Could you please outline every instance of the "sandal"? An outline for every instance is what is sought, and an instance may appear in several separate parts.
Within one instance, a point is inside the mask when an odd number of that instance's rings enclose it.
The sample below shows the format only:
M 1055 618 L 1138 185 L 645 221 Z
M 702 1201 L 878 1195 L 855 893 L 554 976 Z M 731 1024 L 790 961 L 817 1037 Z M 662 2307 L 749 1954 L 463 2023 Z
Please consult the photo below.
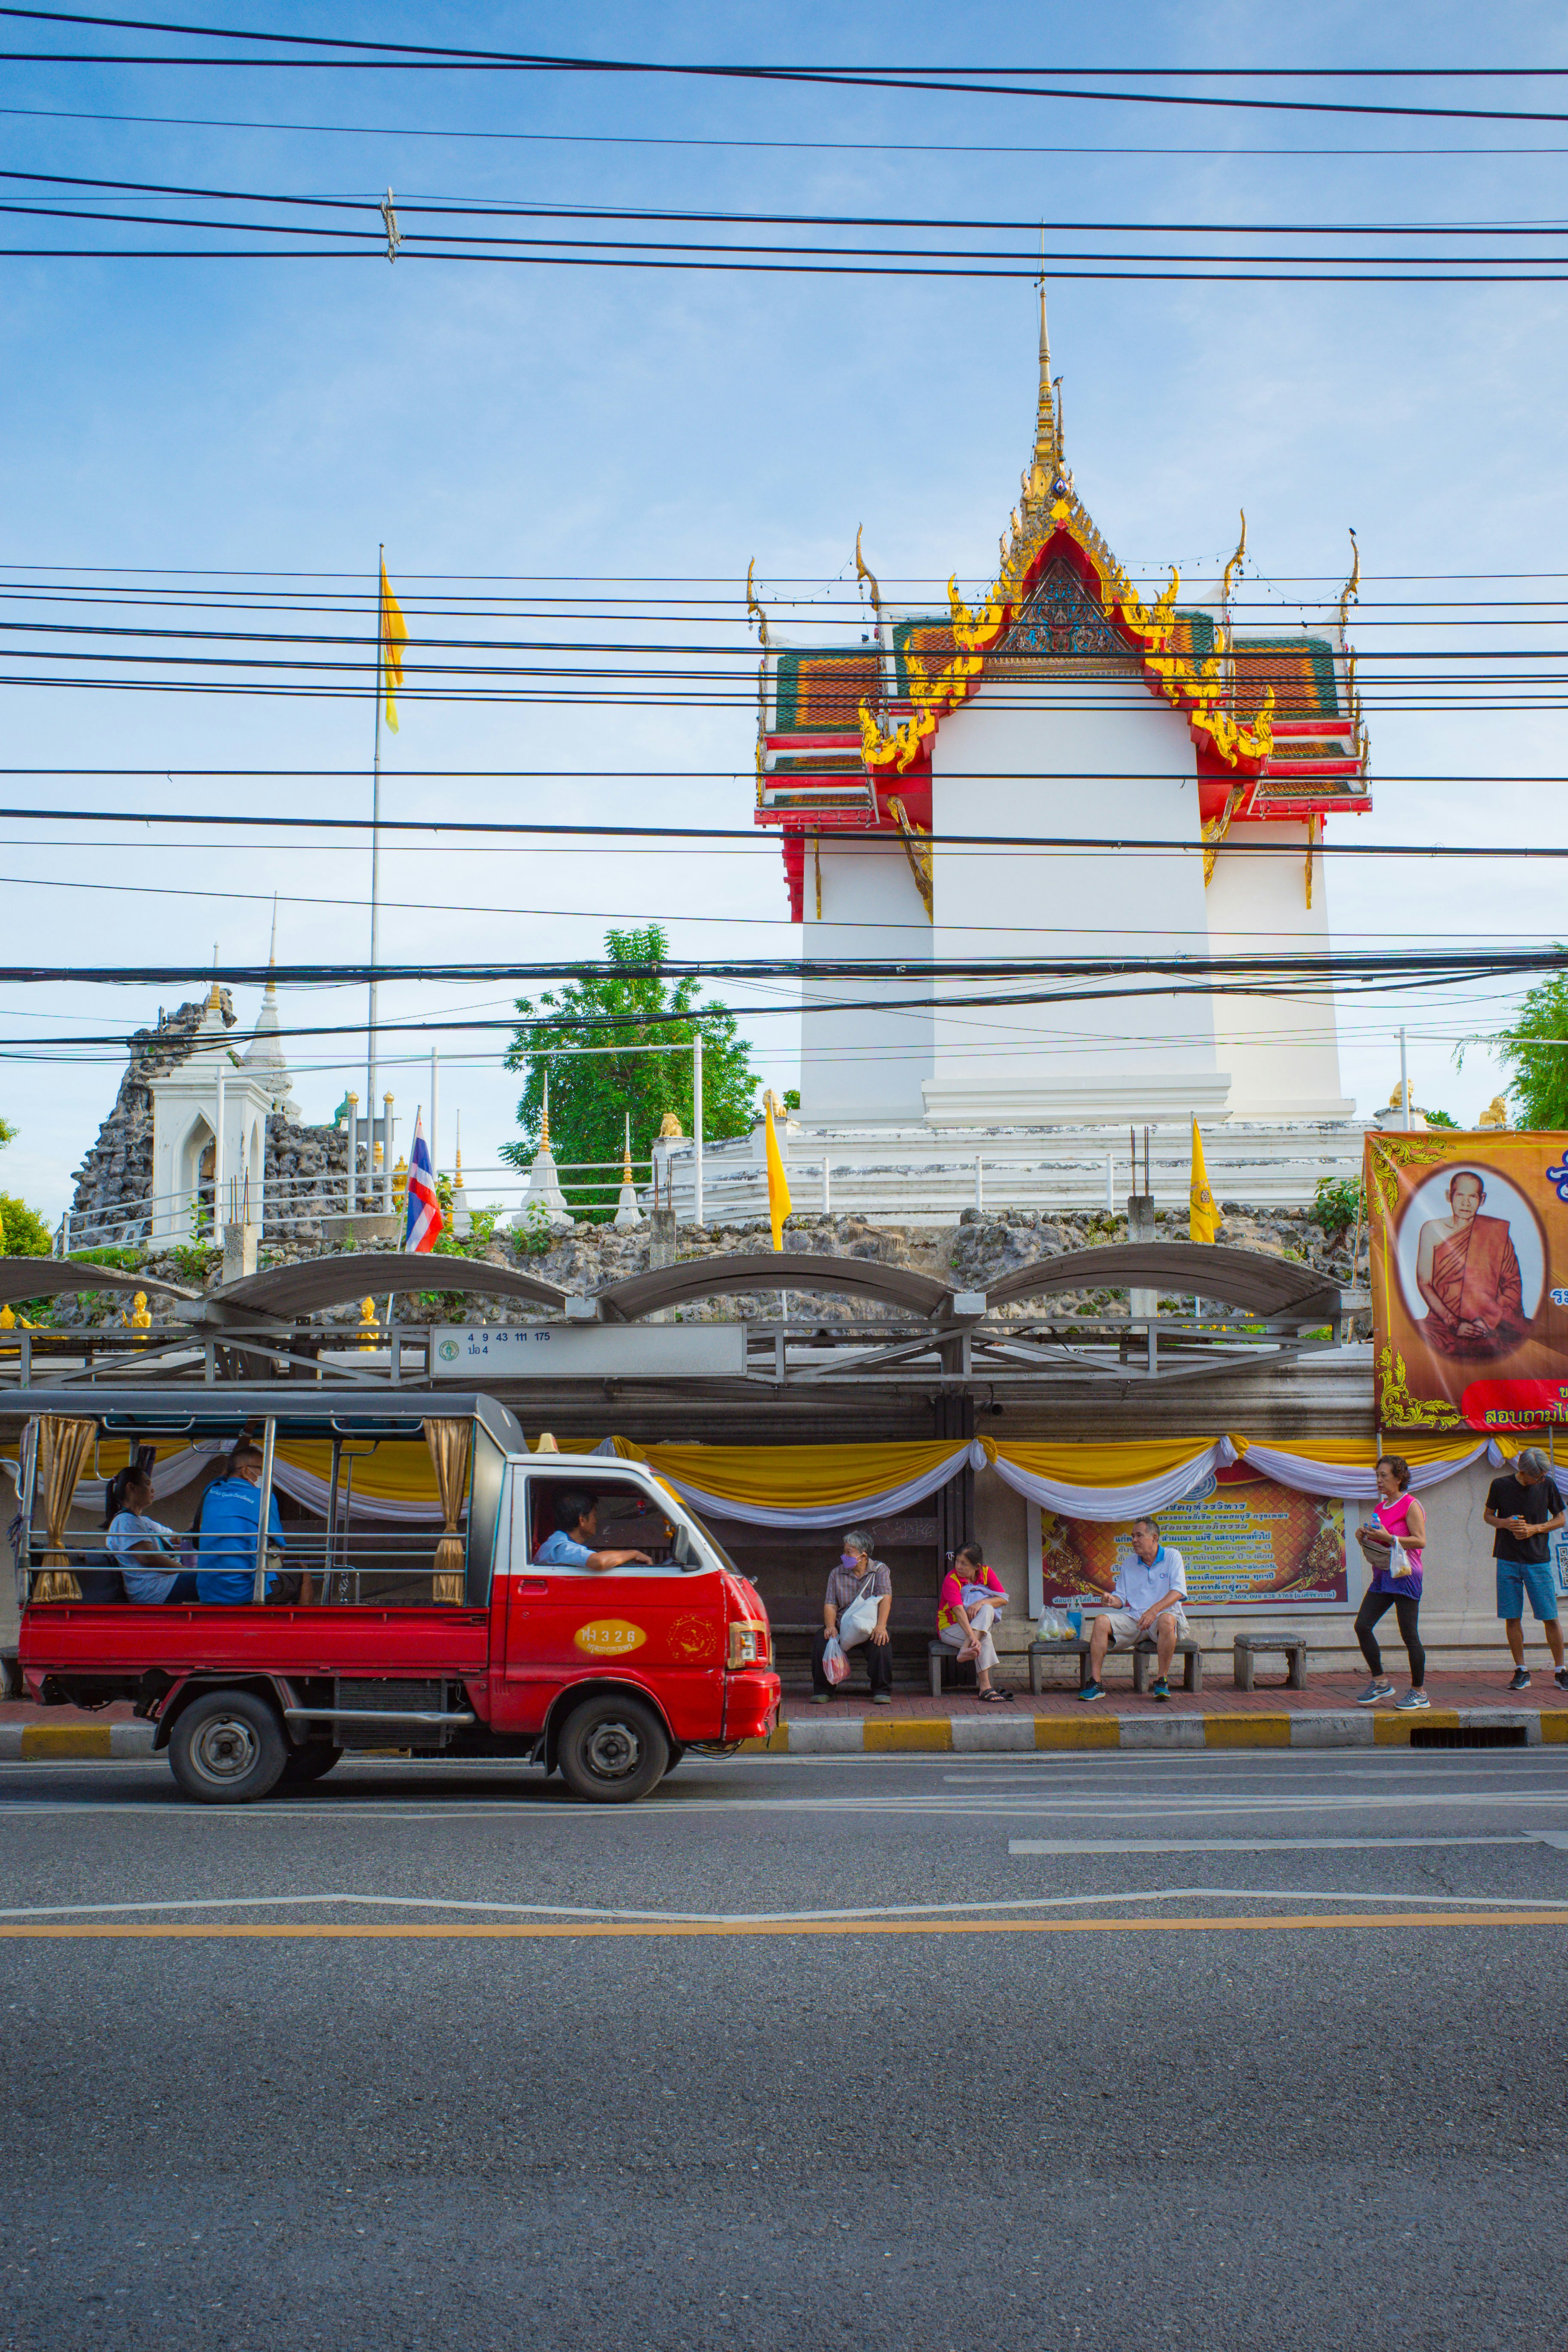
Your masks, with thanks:
M 1005 1703 L 1013 1695 L 994 1687 L 977 1693 L 977 1697 L 981 1703 Z

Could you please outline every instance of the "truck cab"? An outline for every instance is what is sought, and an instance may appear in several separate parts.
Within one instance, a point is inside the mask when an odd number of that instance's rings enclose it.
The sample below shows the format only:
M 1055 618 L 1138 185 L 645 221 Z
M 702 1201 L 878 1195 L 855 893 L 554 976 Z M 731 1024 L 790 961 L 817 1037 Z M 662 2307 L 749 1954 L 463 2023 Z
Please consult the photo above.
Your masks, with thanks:
M 372 1393 L 301 1399 L 298 1385 L 268 1390 L 135 1391 L 107 1401 L 84 1391 L 31 1392 L 20 1449 L 19 1664 L 29 1696 L 41 1704 L 101 1705 L 126 1698 L 151 1722 L 184 1793 L 199 1802 L 245 1802 L 330 1770 L 346 1749 L 398 1748 L 427 1755 L 531 1757 L 588 1801 L 627 1802 L 647 1794 L 689 1748 L 725 1748 L 770 1735 L 781 1696 L 763 1601 L 693 1512 L 635 1459 L 531 1451 L 515 1418 L 489 1397 Z M 124 1571 L 167 1557 L 171 1597 L 153 1602 L 128 1595 L 160 1580 Z M 131 1467 L 141 1513 L 112 1516 Z

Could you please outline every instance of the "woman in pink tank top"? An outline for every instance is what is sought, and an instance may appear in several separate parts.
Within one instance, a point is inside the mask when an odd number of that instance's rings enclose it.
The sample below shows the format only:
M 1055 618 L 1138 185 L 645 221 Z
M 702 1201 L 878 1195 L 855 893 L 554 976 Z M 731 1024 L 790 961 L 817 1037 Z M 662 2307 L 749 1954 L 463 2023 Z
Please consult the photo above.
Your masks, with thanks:
M 1363 1553 L 1374 1572 L 1355 1622 L 1355 1632 L 1373 1679 L 1358 1697 L 1358 1704 L 1370 1705 L 1394 1697 L 1393 1685 L 1383 1675 L 1381 1652 L 1373 1628 L 1393 1607 L 1410 1663 L 1411 1688 L 1395 1703 L 1401 1711 L 1426 1708 L 1429 1704 L 1424 1689 L 1426 1658 L 1417 1626 L 1422 1588 L 1426 1524 L 1423 1506 L 1410 1492 L 1410 1469 L 1403 1456 L 1384 1456 L 1375 1465 L 1378 1497 L 1374 1525 L 1357 1530 Z

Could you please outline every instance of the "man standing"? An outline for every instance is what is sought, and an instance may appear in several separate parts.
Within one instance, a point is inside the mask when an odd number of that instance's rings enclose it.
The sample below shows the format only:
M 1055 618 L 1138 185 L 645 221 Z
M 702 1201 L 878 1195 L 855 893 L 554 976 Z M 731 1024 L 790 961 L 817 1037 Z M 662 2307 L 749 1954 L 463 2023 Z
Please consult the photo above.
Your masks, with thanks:
M 1184 1561 L 1180 1552 L 1162 1543 L 1157 1520 L 1147 1516 L 1133 1521 L 1131 1531 L 1132 1558 L 1120 1563 L 1110 1610 L 1096 1619 L 1090 1638 L 1089 1678 L 1078 1696 L 1087 1702 L 1104 1696 L 1100 1675 L 1108 1646 L 1131 1647 L 1152 1633 L 1157 1640 L 1158 1671 L 1152 1696 L 1157 1702 L 1170 1699 L 1169 1673 L 1177 1641 L 1186 1634 Z
M 1488 1496 L 1484 1521 L 1496 1530 L 1497 1612 L 1503 1622 L 1515 1670 L 1509 1686 L 1515 1693 L 1530 1688 L 1531 1677 L 1524 1664 L 1523 1601 L 1526 1592 L 1552 1656 L 1556 1686 L 1568 1692 L 1568 1674 L 1550 1551 L 1550 1535 L 1564 1526 L 1564 1501 L 1550 1474 L 1551 1465 L 1545 1452 L 1532 1447 L 1521 1452 L 1513 1472 L 1492 1481 Z

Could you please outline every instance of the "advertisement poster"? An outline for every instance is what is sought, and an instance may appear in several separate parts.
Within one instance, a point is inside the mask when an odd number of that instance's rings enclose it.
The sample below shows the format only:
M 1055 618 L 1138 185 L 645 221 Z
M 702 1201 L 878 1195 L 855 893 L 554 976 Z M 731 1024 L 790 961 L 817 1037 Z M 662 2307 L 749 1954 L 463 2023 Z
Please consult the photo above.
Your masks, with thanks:
M 1369 1132 L 1365 1147 L 1378 1422 L 1384 1432 L 1511 1429 L 1568 1424 L 1568 1133 L 1429 1130 Z
M 1237 1465 L 1210 1479 L 1191 1497 L 1157 1514 L 1163 1539 L 1181 1552 L 1186 1566 L 1188 1614 L 1270 1605 L 1344 1607 L 1349 1600 L 1343 1504 L 1281 1486 Z M 1068 1519 L 1042 1512 L 1043 1599 L 1047 1606 L 1093 1609 L 1111 1591 L 1119 1559 L 1131 1555 L 1131 1523 Z

